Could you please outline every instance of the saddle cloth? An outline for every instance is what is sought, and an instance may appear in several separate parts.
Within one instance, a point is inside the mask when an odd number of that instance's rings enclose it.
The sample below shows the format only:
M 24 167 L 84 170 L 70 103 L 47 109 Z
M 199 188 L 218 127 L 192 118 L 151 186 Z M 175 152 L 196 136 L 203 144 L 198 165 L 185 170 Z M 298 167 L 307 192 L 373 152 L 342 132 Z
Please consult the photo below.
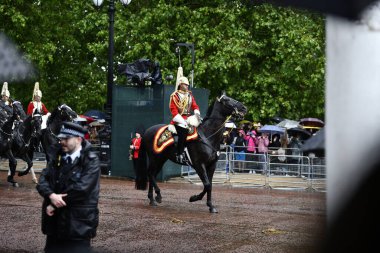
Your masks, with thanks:
M 153 149 L 156 154 L 158 154 L 165 150 L 166 148 L 174 143 L 174 138 L 172 132 L 168 130 L 168 125 L 159 128 L 154 137 L 153 144 Z M 197 128 L 193 127 L 189 130 L 189 132 L 187 136 L 186 141 L 189 141 L 194 140 L 198 138 L 198 135 Z

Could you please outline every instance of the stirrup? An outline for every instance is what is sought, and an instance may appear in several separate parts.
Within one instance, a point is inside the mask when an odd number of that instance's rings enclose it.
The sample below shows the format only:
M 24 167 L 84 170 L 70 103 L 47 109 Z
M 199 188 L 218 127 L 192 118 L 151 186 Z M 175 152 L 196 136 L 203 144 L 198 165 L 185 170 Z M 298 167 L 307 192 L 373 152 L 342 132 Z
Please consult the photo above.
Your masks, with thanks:
M 176 155 L 176 162 L 180 163 L 181 164 L 189 165 L 190 164 L 189 160 L 188 160 L 186 155 L 184 151 L 183 153 L 182 153 L 178 155 Z

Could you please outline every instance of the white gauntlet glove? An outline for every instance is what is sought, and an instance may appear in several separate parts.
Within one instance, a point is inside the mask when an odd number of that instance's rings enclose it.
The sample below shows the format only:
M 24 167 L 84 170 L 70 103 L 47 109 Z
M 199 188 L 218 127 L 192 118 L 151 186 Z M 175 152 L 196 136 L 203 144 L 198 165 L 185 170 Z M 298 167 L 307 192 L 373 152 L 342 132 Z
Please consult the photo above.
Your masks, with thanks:
M 173 119 L 174 122 L 181 127 L 186 128 L 188 127 L 188 125 L 184 118 L 179 114 L 177 114 Z

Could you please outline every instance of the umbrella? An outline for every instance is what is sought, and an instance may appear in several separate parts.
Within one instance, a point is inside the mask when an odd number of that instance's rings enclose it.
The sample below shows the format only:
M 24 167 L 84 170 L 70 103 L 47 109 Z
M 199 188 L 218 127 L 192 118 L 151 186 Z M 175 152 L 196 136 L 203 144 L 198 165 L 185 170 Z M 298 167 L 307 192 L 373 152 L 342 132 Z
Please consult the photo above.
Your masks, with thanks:
M 225 123 L 225 128 L 236 128 L 236 125 L 232 122 L 229 122 Z
M 322 128 L 313 136 L 304 142 L 304 144 L 301 149 L 306 152 L 324 152 L 325 148 L 325 132 L 324 128 Z
M 87 123 L 91 123 L 96 120 L 92 117 L 84 115 L 79 115 L 78 119 L 79 118 L 84 119 Z M 78 121 L 80 121 L 79 119 Z
M 284 134 L 284 129 L 275 125 L 265 125 L 258 130 L 261 133 L 278 134 Z
M 304 139 L 308 139 L 311 135 L 312 134 L 308 131 L 304 129 L 299 127 L 295 127 L 295 128 L 288 129 L 287 132 L 288 134 L 292 136 L 299 135 L 301 139 L 306 140 Z
M 324 127 L 324 122 L 321 120 L 317 118 L 304 118 L 300 120 L 300 125 L 311 127 L 322 127 L 320 128 Z
M 299 122 L 294 120 L 286 119 L 284 119 L 284 120 L 277 124 L 277 126 L 282 127 L 288 129 L 292 128 L 299 127 Z
M 92 126 L 90 127 L 97 127 L 105 125 L 99 121 L 94 121 L 88 125 Z
M 93 118 L 96 119 L 106 119 L 106 114 L 104 112 L 97 110 L 90 110 L 86 112 L 82 115 L 91 117 Z
M 276 123 L 279 123 L 284 120 L 284 119 L 278 116 L 276 116 L 271 119 L 271 120 Z

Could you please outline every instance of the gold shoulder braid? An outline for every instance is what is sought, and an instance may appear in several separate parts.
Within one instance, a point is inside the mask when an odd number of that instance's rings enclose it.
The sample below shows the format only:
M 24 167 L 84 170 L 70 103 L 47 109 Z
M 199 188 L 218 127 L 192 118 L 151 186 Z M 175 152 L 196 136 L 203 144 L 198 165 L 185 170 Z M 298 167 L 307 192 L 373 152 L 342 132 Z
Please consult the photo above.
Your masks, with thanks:
M 189 100 L 189 94 L 182 91 L 177 91 L 184 95 L 185 96 L 181 99 L 180 95 L 177 95 L 178 99 L 176 99 L 174 98 L 173 100 L 175 104 L 179 109 L 180 114 L 182 115 L 182 113 L 186 110 L 184 109 L 188 106 Z M 174 93 L 173 95 L 175 95 Z

